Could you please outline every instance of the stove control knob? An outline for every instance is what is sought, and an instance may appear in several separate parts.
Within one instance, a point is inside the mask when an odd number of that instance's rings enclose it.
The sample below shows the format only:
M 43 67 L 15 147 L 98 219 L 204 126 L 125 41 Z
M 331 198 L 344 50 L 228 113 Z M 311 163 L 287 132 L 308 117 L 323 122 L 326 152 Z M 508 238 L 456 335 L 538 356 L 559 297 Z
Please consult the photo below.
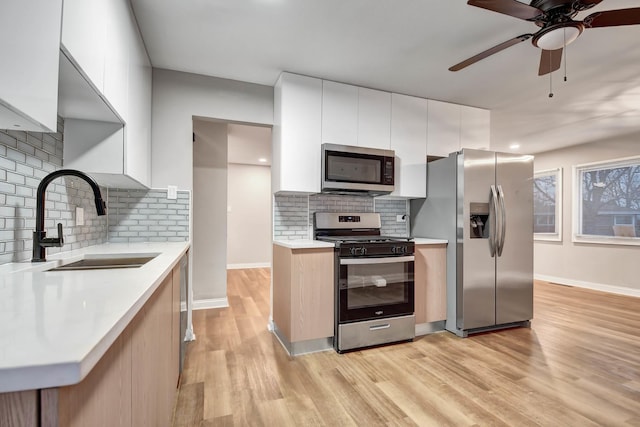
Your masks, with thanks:
M 392 247 L 392 253 L 395 254 L 406 254 L 407 250 L 407 248 L 403 246 L 396 246 Z
M 365 247 L 354 247 L 350 249 L 350 254 L 353 256 L 365 255 L 366 253 L 367 252 Z

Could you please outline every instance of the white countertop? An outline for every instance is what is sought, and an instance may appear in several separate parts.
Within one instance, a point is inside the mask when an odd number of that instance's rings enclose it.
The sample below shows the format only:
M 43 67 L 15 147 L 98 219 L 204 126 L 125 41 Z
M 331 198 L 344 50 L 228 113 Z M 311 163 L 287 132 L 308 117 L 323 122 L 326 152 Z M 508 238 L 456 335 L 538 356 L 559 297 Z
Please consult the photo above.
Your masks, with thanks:
M 188 242 L 166 243 L 105 244 L 48 256 L 48 262 L 36 264 L 36 272 L 30 270 L 35 265 L 29 262 L 0 265 L 0 392 L 46 388 L 78 383 L 86 376 L 125 328 L 190 246 Z M 85 254 L 122 254 L 160 253 L 157 257 L 138 268 L 42 272 L 64 261 L 78 260 Z
M 413 237 L 414 241 L 416 245 L 420 245 L 439 244 L 447 244 L 448 242 L 447 240 L 439 239 L 424 238 L 418 237 Z
M 335 247 L 334 243 L 316 240 L 311 240 L 307 239 L 303 240 L 300 239 L 296 240 L 274 240 L 273 244 L 293 249 L 321 248 L 331 248 Z

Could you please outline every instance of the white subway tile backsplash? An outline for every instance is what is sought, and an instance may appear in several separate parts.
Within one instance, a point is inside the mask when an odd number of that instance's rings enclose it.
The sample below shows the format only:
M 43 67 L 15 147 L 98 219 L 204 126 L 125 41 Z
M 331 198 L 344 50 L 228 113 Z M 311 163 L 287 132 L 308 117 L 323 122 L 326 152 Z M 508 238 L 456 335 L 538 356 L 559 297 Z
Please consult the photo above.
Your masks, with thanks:
M 70 177 L 61 177 L 47 187 L 45 225 L 48 235 L 55 235 L 58 222 L 63 224 L 65 241 L 64 248 L 48 248 L 46 252 L 51 254 L 107 242 L 184 241 L 189 239 L 189 214 L 190 192 L 179 191 L 177 200 L 166 200 L 166 190 L 137 191 L 110 189 L 102 189 L 103 196 L 107 201 L 107 217 L 98 217 L 96 213 L 93 192 L 83 180 Z M 49 173 L 62 167 L 64 121 L 58 118 L 58 133 L 38 133 L 0 130 L 0 223 L 2 230 L 0 234 L 0 263 L 25 261 L 31 259 L 32 235 L 35 225 L 36 190 L 41 180 Z M 84 207 L 85 225 L 75 226 L 75 207 Z M 156 231 L 149 231 L 151 226 L 158 227 Z
M 111 190 L 109 196 L 110 215 L 109 224 L 109 241 L 114 242 L 167 241 L 185 241 L 189 239 L 189 199 L 190 193 L 186 191 L 178 191 L 178 199 L 172 200 L 167 199 L 167 190 Z
M 409 203 L 405 200 L 388 199 L 390 200 L 375 199 L 371 197 L 321 194 L 305 195 L 287 195 L 274 195 L 274 217 L 273 236 L 274 240 L 308 239 L 313 237 L 313 212 L 377 212 L 381 214 L 381 233 L 387 235 L 402 236 L 409 236 L 408 222 L 396 222 L 397 215 L 404 215 L 409 216 Z

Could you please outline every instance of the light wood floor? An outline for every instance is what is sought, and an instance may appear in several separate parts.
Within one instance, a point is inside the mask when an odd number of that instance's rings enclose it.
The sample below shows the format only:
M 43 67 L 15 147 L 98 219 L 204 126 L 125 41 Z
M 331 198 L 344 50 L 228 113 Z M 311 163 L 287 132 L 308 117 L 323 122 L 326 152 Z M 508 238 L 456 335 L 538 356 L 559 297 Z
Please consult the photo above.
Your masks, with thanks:
M 229 270 L 228 289 L 230 308 L 194 312 L 194 326 L 197 340 L 189 345 L 175 416 L 174 426 L 409 426 L 530 426 L 640 426 L 640 299 L 539 282 L 535 284 L 535 314 L 531 329 L 522 328 L 483 334 L 464 339 L 447 332 L 420 337 L 413 342 L 340 355 L 330 351 L 290 358 L 267 328 L 269 305 L 269 269 Z

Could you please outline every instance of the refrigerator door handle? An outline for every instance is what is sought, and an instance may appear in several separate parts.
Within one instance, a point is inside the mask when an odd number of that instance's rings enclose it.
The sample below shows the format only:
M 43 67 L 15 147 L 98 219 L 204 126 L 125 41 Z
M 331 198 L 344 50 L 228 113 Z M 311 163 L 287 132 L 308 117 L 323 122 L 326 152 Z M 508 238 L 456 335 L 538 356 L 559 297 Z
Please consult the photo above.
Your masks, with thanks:
M 501 185 L 497 186 L 499 196 L 500 204 L 500 208 L 501 228 L 499 241 L 497 245 L 497 255 L 501 257 L 504 247 L 505 240 L 506 234 L 506 228 L 507 224 L 505 199 L 503 190 Z
M 488 241 L 489 239 L 490 254 L 492 258 L 496 255 L 496 251 L 498 243 L 497 228 L 497 217 L 499 208 L 498 203 L 498 198 L 495 185 L 491 185 L 491 194 L 490 215 L 489 224 L 488 224 L 490 232 Z

